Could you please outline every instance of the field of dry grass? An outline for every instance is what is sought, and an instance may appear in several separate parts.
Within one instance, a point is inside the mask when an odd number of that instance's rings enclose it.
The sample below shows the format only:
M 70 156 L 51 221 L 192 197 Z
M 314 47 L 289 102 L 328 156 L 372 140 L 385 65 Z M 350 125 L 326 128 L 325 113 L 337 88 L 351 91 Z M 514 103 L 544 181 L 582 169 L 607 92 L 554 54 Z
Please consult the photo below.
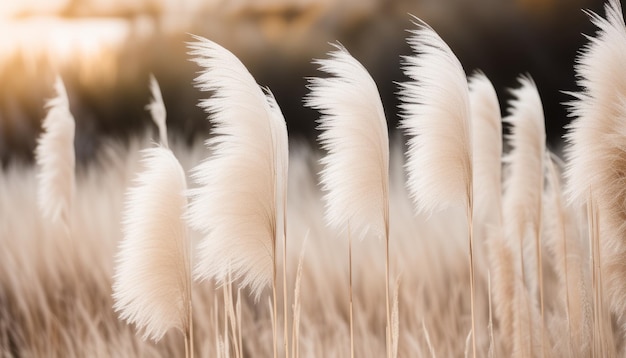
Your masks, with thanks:
M 233 169 L 220 183 L 249 183 L 248 187 L 232 189 L 242 198 L 241 212 L 251 213 L 247 205 L 272 208 L 268 221 L 275 251 L 268 254 L 275 270 L 273 279 L 249 283 L 246 269 L 259 263 L 213 258 L 223 266 L 204 278 L 228 271 L 227 277 L 194 282 L 184 274 L 191 287 L 193 353 L 200 357 L 348 357 L 353 339 L 355 357 L 616 357 L 624 354 L 626 276 L 624 239 L 626 151 L 624 129 L 626 84 L 626 28 L 618 0 L 608 3 L 605 14 L 590 16 L 600 30 L 580 54 L 576 68 L 581 90 L 572 94 L 571 111 L 575 119 L 568 132 L 564 159 L 552 155 L 546 145 L 544 116 L 538 90 L 531 78 L 521 76 L 517 87 L 501 100 L 509 110 L 501 119 L 497 103 L 476 95 L 490 82 L 479 74 L 469 78 L 469 88 L 459 62 L 429 27 L 422 25 L 412 35 L 415 58 L 405 59 L 406 72 L 413 82 L 401 84 L 407 147 L 388 140 L 382 105 L 377 117 L 366 111 L 350 111 L 362 97 L 342 97 L 344 88 L 365 92 L 368 106 L 378 94 L 371 78 L 364 80 L 370 87 L 339 87 L 351 81 L 340 76 L 355 73 L 341 66 L 352 61 L 341 45 L 328 62 L 320 61 L 322 70 L 342 78 L 336 82 L 313 79 L 308 105 L 323 112 L 321 130 L 330 132 L 332 121 L 353 115 L 380 121 L 361 131 L 385 136 L 366 136 L 359 153 L 370 153 L 359 160 L 380 159 L 382 169 L 388 164 L 388 178 L 350 178 L 368 190 L 382 183 L 382 196 L 366 202 L 372 211 L 388 204 L 388 214 L 382 210 L 389 236 L 368 232 L 348 246 L 350 229 L 328 226 L 329 206 L 339 199 L 323 195 L 343 181 L 324 172 L 360 163 L 357 155 L 330 165 L 334 159 L 319 160 L 333 150 L 353 149 L 362 128 L 345 132 L 351 143 L 327 133 L 321 150 L 292 140 L 289 149 L 286 206 L 286 253 L 281 239 L 280 171 L 287 169 L 280 157 L 279 131 L 271 127 L 263 138 L 254 118 L 232 124 L 227 114 L 245 113 L 259 101 L 268 119 L 285 125 L 271 94 L 266 96 L 238 63 L 208 41 L 192 45 L 202 70 L 197 85 L 215 97 L 202 103 L 215 127 L 210 145 L 171 134 L 168 145 L 186 174 L 191 193 L 190 217 L 183 217 L 206 233 L 189 230 L 191 260 L 206 259 L 206 240 L 237 240 L 241 237 L 211 238 L 214 229 L 223 224 L 222 214 L 237 216 L 232 204 L 216 201 L 209 211 L 218 218 L 205 230 L 194 215 L 194 201 L 221 197 L 199 186 L 215 179 L 221 169 Z M 113 308 L 123 294 L 114 293 L 116 281 L 134 272 L 119 271 L 120 255 L 134 221 L 132 188 L 141 184 L 132 180 L 146 169 L 141 150 L 155 146 L 157 131 L 124 142 L 104 141 L 94 159 L 66 175 L 62 170 L 74 169 L 73 118 L 64 132 L 47 122 L 36 153 L 37 165 L 10 164 L 0 171 L 0 357 L 185 357 L 180 324 L 163 322 L 164 331 L 173 326 L 158 343 L 142 339 L 142 330 L 123 321 L 126 307 Z M 265 169 L 262 149 L 247 163 L 245 155 L 230 148 L 243 138 L 267 150 L 271 178 L 241 176 L 250 165 Z M 49 117 L 71 118 L 67 101 L 57 86 L 59 97 L 49 105 Z M 255 197 L 256 179 L 268 185 L 271 205 Z M 509 150 L 502 155 L 501 120 L 513 128 L 504 139 Z M 351 340 L 349 291 L 354 300 L 354 336 Z M 241 163 L 218 162 L 232 153 L 240 155 Z M 239 222 L 245 225 L 264 216 L 254 212 Z M 432 118 L 446 120 L 458 115 L 460 122 L 433 123 Z M 378 226 L 374 219 L 360 226 Z M 240 246 L 227 253 L 235 257 Z M 459 195 L 467 201 L 452 203 Z M 245 106 L 235 103 L 245 97 Z

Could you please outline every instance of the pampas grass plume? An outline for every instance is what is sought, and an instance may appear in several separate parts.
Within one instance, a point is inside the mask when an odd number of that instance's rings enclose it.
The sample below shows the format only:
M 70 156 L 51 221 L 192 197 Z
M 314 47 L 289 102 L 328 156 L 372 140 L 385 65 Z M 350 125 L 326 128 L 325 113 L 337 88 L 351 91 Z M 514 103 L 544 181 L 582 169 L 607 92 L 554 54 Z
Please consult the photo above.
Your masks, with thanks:
M 396 336 L 392 335 L 389 289 L 389 148 L 387 124 L 382 104 L 376 84 L 365 68 L 340 44 L 334 44 L 335 50 L 329 53 L 329 58 L 314 61 L 322 70 L 333 77 L 309 79 L 310 94 L 305 100 L 306 105 L 320 111 L 319 128 L 322 131 L 318 139 L 326 153 L 321 162 L 324 167 L 320 174 L 320 180 L 326 205 L 326 217 L 329 224 L 336 229 L 348 232 L 349 248 L 350 281 L 349 286 L 351 349 L 351 356 L 354 356 L 353 342 L 352 293 L 352 232 L 356 232 L 357 236 L 362 237 L 370 231 L 384 238 L 386 243 L 386 298 L 387 320 L 387 355 L 392 353 Z
M 335 51 L 329 52 L 329 58 L 315 61 L 322 71 L 332 76 L 328 78 L 309 78 L 310 95 L 306 98 L 306 105 L 321 112 L 318 129 L 322 131 L 318 139 L 327 154 L 321 160 L 324 169 L 319 173 L 326 206 L 326 217 L 329 225 L 337 229 L 346 230 L 349 224 L 351 230 L 361 237 L 370 231 L 380 236 L 386 235 L 388 224 L 388 192 L 389 146 L 386 119 L 376 84 L 367 71 L 343 46 L 334 43 Z
M 75 188 L 75 155 L 74 144 L 75 122 L 70 110 L 66 89 L 61 78 L 57 77 L 54 86 L 57 96 L 47 102 L 48 112 L 43 122 L 43 132 L 39 138 L 35 153 L 37 166 L 39 170 L 37 175 L 38 183 L 38 202 L 42 215 L 53 222 L 61 222 L 65 229 L 69 231 L 71 209 Z
M 497 95 L 493 86 L 487 77 L 481 71 L 471 76 L 469 83 L 472 125 L 473 149 L 473 174 L 475 209 L 478 221 L 484 225 L 501 225 L 502 217 L 502 187 L 501 183 L 502 177 L 501 173 L 502 159 L 502 119 Z
M 114 307 L 122 319 L 137 326 L 143 333 L 143 338 L 159 341 L 169 328 L 176 328 L 188 336 L 191 317 L 191 277 L 189 241 L 186 224 L 183 217 L 187 202 L 185 194 L 186 186 L 185 173 L 171 151 L 164 148 L 158 147 L 143 150 L 143 163 L 146 169 L 138 175 L 134 186 L 127 193 L 123 224 L 124 238 L 120 243 L 116 261 L 113 289 Z
M 516 248 L 518 255 L 517 266 L 519 275 L 516 279 L 516 289 L 515 328 L 514 353 L 523 354 L 537 354 L 536 347 L 537 329 L 540 332 L 542 355 L 547 347 L 544 322 L 543 284 L 541 229 L 543 185 L 544 181 L 545 131 L 544 117 L 542 103 L 534 81 L 529 77 L 522 75 L 519 79 L 520 87 L 512 91 L 513 98 L 510 102 L 510 114 L 503 120 L 511 124 L 512 129 L 508 139 L 512 148 L 505 158 L 508 172 L 505 181 L 504 215 L 505 217 L 504 230 L 512 248 Z M 541 317 L 536 318 L 534 298 L 538 294 Z
M 408 188 L 419 212 L 431 212 L 441 210 L 452 205 L 470 205 L 472 193 L 472 151 L 468 86 L 465 74 L 460 63 L 449 47 L 434 30 L 424 23 L 415 23 L 419 29 L 409 31 L 411 35 L 407 41 L 416 55 L 404 57 L 404 72 L 411 80 L 400 84 L 400 108 L 403 113 L 401 127 L 408 138 L 407 160 L 406 164 Z
M 581 91 L 573 94 L 574 100 L 571 104 L 571 114 L 576 117 L 569 126 L 566 151 L 567 164 L 566 171 L 568 201 L 579 208 L 586 204 L 588 208 L 588 222 L 592 255 L 592 272 L 594 316 L 593 355 L 615 356 L 610 311 L 617 319 L 618 334 L 623 335 L 626 324 L 626 291 L 624 262 L 623 258 L 626 253 L 624 222 L 626 218 L 624 213 L 626 157 L 624 150 L 626 107 L 624 103 L 626 96 L 626 76 L 622 68 L 626 58 L 626 27 L 619 1 L 611 0 L 605 5 L 606 19 L 589 12 L 592 21 L 599 29 L 597 33 L 583 49 L 577 59 L 576 72 Z
M 417 29 L 409 31 L 411 35 L 407 41 L 415 55 L 404 57 L 404 72 L 411 80 L 400 84 L 400 108 L 403 112 L 401 126 L 408 138 L 408 148 L 406 152 L 407 185 L 418 211 L 431 213 L 452 206 L 464 206 L 466 210 L 469 236 L 470 293 L 472 357 L 476 357 L 476 338 L 474 252 L 473 227 L 473 155 L 468 83 L 462 65 L 448 46 L 434 30 L 416 18 Z
M 240 281 L 242 286 L 249 286 L 256 297 L 272 282 L 275 243 L 279 231 L 278 224 L 282 214 L 278 210 L 285 189 L 277 186 L 277 180 L 282 179 L 281 185 L 286 185 L 285 140 L 284 119 L 276 118 L 280 112 L 274 102 L 270 102 L 248 71 L 235 55 L 215 43 L 200 37 L 194 37 L 197 41 L 189 44 L 193 60 L 204 69 L 196 79 L 196 85 L 203 91 L 214 91 L 214 95 L 200 104 L 211 116 L 213 135 L 205 144 L 213 151 L 209 158 L 194 168 L 192 176 L 199 187 L 189 190 L 192 199 L 189 209 L 189 221 L 191 226 L 203 232 L 207 236 L 198 246 L 198 261 L 194 271 L 196 279 L 213 279 L 224 283 L 232 272 L 232 281 Z M 284 127 L 276 128 L 281 120 Z

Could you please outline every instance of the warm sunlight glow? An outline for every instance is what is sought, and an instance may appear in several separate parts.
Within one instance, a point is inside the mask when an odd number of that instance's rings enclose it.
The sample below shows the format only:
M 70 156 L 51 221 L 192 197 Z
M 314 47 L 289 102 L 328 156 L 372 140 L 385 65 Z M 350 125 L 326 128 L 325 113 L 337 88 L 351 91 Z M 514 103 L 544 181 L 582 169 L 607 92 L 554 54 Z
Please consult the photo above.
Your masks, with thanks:
M 11 35 L 0 37 L 0 68 L 10 66 L 18 61 L 28 70 L 35 71 L 44 63 L 55 69 L 62 67 L 71 66 L 78 70 L 83 80 L 89 80 L 95 75 L 94 70 L 99 70 L 99 76 L 108 75 L 115 70 L 112 58 L 128 37 L 131 31 L 129 23 L 123 20 L 109 19 L 70 20 L 50 17 L 32 17 L 34 18 L 8 20 L 0 23 L 0 33 Z
M 12 0 L 0 1 L 0 22 L 2 18 L 10 18 L 34 14 L 48 14 L 57 13 L 63 10 L 70 2 L 70 0 L 22 0 L 18 1 Z

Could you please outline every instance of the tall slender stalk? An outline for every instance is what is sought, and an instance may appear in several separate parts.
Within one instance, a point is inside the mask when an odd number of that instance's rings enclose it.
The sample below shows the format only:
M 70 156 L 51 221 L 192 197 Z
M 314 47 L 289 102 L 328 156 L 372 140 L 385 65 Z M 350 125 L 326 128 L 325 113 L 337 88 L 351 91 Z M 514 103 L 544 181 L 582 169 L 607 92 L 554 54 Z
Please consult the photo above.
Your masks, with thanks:
M 273 357 L 276 358 L 278 357 L 277 346 L 278 345 L 277 340 L 277 295 L 276 291 L 277 281 L 277 274 L 276 261 L 275 259 L 273 264 L 272 281 L 272 306 L 273 328 Z M 273 240 L 273 257 L 276 258 L 276 240 Z
M 241 298 L 241 288 L 238 288 L 237 301 L 236 307 L 237 327 L 237 335 L 238 333 L 237 339 L 239 343 L 239 357 L 243 357 L 243 346 L 242 329 L 242 325 Z
M 185 358 L 190 358 L 189 351 L 189 339 L 188 332 L 185 332 L 184 337 L 184 342 Z
M 543 276 L 542 253 L 541 241 L 542 219 L 542 203 L 540 202 L 537 206 L 538 210 L 539 210 L 536 228 L 535 229 L 535 238 L 537 261 L 537 271 L 539 290 L 540 309 L 541 319 L 540 323 L 541 327 L 541 351 L 542 356 L 546 356 L 546 346 L 545 335 L 546 337 L 545 326 L 544 299 Z M 543 193 L 543 179 L 540 185 L 541 190 L 540 193 Z M 542 196 L 540 195 L 540 201 Z
M 283 221 L 284 226 L 283 229 L 283 303 L 284 325 L 284 343 L 285 357 L 288 357 L 289 349 L 288 322 L 288 306 L 287 283 L 287 256 L 286 223 L 286 195 L 283 195 L 283 212 L 284 216 Z
M 387 357 L 391 358 L 392 347 L 391 322 L 391 310 L 390 305 L 389 284 L 390 278 L 389 261 L 389 229 L 388 220 L 384 220 L 386 221 L 385 251 L 386 256 L 385 261 L 385 282 L 386 304 L 386 325 L 387 347 Z
M 471 314 L 472 336 L 472 356 L 475 358 L 476 356 L 476 327 L 475 323 L 476 319 L 475 314 L 475 283 L 474 260 L 474 246 L 473 223 L 473 194 L 468 195 L 467 216 L 469 235 L 469 257 L 470 279 L 470 294 Z M 471 193 L 471 188 L 469 192 Z
M 352 237 L 350 227 L 348 224 L 348 242 L 349 264 L 349 306 L 350 340 L 350 357 L 354 358 L 354 335 L 353 312 L 353 289 L 352 258 Z
M 186 355 L 185 353 L 186 358 L 194 358 L 193 333 L 193 320 L 192 305 L 191 292 L 189 293 L 188 310 L 188 326 L 185 332 L 185 345 Z M 191 260 L 189 260 L 189 269 L 191 273 Z
M 492 300 L 491 277 L 489 270 L 487 275 L 488 281 L 488 309 L 489 325 L 488 323 L 489 332 L 490 346 L 491 346 L 490 350 L 489 357 L 498 357 L 495 341 L 493 327 L 493 323 Z
M 591 253 L 592 276 L 593 296 L 593 337 L 592 356 L 600 356 L 601 344 L 599 344 L 599 320 L 598 313 L 599 309 L 598 294 L 598 277 L 597 273 L 598 269 L 598 260 L 596 256 L 597 254 L 594 231 L 594 221 L 593 204 L 591 194 L 589 194 L 587 204 L 587 214 L 588 226 L 589 242 Z

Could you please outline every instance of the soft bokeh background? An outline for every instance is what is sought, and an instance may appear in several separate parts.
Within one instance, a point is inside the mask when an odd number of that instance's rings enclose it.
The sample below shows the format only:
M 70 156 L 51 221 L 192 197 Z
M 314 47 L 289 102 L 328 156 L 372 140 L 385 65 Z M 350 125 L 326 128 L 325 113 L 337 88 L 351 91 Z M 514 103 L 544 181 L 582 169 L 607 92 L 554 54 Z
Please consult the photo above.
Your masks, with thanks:
M 400 56 L 409 54 L 405 29 L 413 28 L 408 13 L 420 17 L 436 29 L 457 55 L 468 73 L 480 68 L 493 81 L 502 102 L 509 98 L 506 88 L 515 86 L 518 74 L 529 73 L 536 81 L 544 102 L 549 138 L 552 146 L 558 148 L 567 118 L 563 103 L 570 99 L 563 91 L 575 89 L 573 65 L 577 50 L 586 42 L 581 33 L 592 34 L 595 30 L 581 9 L 602 10 L 602 1 L 592 0 L 269 0 L 1 0 L 0 5 L 0 159 L 3 164 L 30 160 L 45 112 L 45 100 L 51 96 L 54 77 L 59 73 L 65 81 L 77 123 L 76 144 L 79 162 L 89 161 L 102 141 L 111 138 L 126 138 L 152 125 L 144 106 L 149 102 L 148 75 L 153 72 L 161 84 L 171 133 L 191 142 L 208 134 L 206 116 L 196 105 L 202 94 L 193 87 L 192 81 L 198 68 L 188 60 L 185 42 L 191 40 L 189 33 L 201 35 L 220 43 L 240 57 L 260 84 L 271 88 L 284 112 L 291 138 L 313 139 L 317 113 L 302 106 L 307 76 L 318 75 L 311 59 L 323 57 L 330 48 L 327 42 L 340 41 L 366 66 L 378 84 L 391 128 L 396 131 L 398 117 L 395 81 L 404 81 L 400 66 Z

